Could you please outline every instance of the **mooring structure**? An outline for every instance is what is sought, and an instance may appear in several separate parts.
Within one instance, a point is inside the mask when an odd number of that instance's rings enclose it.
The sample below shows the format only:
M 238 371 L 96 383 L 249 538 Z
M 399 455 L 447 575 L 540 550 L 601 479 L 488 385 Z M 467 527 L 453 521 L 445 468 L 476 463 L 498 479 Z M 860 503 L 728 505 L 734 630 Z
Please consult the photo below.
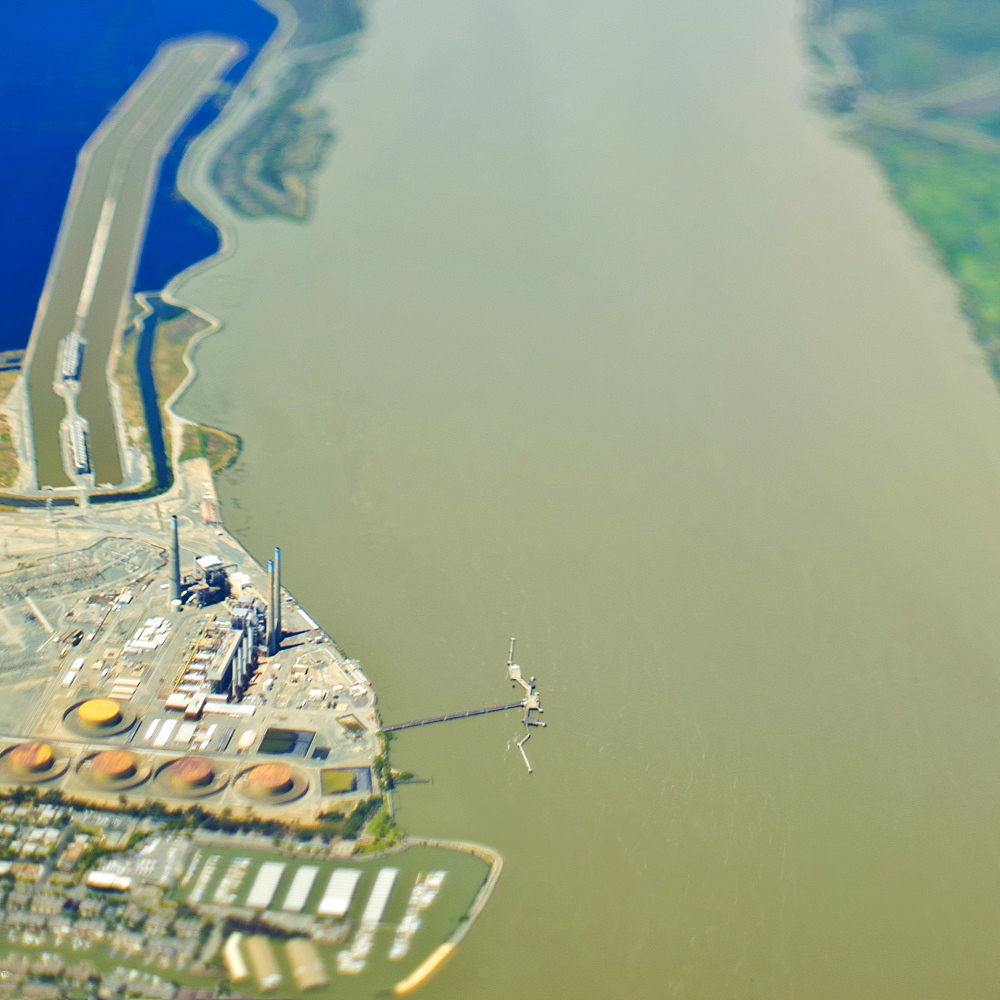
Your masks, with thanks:
M 526 733 L 516 744 L 529 772 L 533 770 L 523 746 L 531 736 L 530 727 L 545 727 L 546 723 L 536 718 L 536 714 L 543 712 L 535 676 L 525 680 L 520 666 L 514 662 L 515 637 L 511 639 L 507 668 L 508 679 L 523 689 L 524 695 L 519 701 L 472 709 L 383 726 L 381 731 L 388 733 L 465 718 L 520 709 L 525 710 L 522 722 L 526 728 Z

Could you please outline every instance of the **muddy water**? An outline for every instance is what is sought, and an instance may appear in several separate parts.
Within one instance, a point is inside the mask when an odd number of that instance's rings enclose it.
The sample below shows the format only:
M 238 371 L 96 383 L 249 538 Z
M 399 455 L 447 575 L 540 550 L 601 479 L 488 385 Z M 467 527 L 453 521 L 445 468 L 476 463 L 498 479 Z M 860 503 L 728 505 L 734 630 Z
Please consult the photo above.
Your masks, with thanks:
M 236 256 L 188 282 L 181 293 L 228 324 L 197 353 L 203 376 L 186 399 L 186 410 L 244 435 L 245 458 L 222 485 L 227 521 L 259 557 L 282 544 L 288 585 L 374 678 L 388 722 L 504 701 L 507 637 L 519 636 L 519 659 L 540 681 L 550 726 L 528 742 L 532 776 L 512 749 L 518 719 L 497 715 L 401 734 L 394 762 L 435 779 L 400 795 L 401 821 L 416 832 L 490 842 L 509 860 L 495 900 L 427 997 L 921 998 L 989 995 L 1000 975 L 993 931 L 1000 917 L 998 698 L 1000 630 L 1000 408 L 944 281 L 864 157 L 840 144 L 807 105 L 795 6 L 787 0 L 695 5 L 657 2 L 470 5 L 454 0 L 376 4 L 358 56 L 343 64 L 322 93 L 339 133 L 309 225 L 239 222 Z

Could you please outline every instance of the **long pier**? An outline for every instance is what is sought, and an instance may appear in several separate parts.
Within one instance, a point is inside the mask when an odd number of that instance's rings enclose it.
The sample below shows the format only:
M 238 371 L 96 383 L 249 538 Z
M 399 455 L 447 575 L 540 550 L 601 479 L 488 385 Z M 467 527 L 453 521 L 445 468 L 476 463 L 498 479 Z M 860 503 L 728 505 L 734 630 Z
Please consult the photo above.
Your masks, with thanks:
M 421 719 L 382 727 L 382 731 L 387 733 L 464 718 L 517 709 L 523 709 L 524 713 L 522 721 L 526 729 L 524 736 L 515 744 L 523 759 L 529 774 L 533 770 L 523 746 L 531 737 L 531 727 L 545 727 L 546 723 L 536 717 L 542 710 L 535 677 L 524 680 L 521 668 L 513 659 L 516 639 L 512 638 L 510 648 L 507 670 L 508 679 L 524 690 L 524 697 L 520 701 Z
M 400 723 L 381 727 L 383 732 L 392 732 L 421 726 L 492 713 L 524 708 L 524 700 L 515 702 L 475 709 Z

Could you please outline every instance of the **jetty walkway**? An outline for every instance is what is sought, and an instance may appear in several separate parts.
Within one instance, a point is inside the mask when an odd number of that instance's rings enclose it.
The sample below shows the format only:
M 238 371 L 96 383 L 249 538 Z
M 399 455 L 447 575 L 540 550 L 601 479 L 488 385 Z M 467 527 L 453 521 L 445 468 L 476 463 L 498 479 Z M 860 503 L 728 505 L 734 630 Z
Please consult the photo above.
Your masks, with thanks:
M 516 702 L 474 709 L 443 715 L 415 720 L 396 724 L 383 726 L 382 731 L 388 733 L 447 721 L 516 709 L 524 708 L 526 703 L 522 700 Z

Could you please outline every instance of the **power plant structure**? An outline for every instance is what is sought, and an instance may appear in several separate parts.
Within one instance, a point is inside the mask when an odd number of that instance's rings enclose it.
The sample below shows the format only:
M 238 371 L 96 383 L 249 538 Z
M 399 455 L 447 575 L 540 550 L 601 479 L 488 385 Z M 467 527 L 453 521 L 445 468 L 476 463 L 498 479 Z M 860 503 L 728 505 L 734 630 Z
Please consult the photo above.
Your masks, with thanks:
M 265 646 L 267 639 L 267 620 L 268 614 L 266 606 L 258 597 L 250 599 L 242 599 L 231 609 L 230 622 L 231 626 L 249 631 L 252 635 L 256 645 Z
M 180 575 L 180 560 L 178 519 L 176 515 L 171 515 L 171 542 L 170 575 L 170 602 L 173 610 L 179 612 L 181 608 Z
M 269 589 L 267 641 L 266 642 L 267 654 L 274 657 L 280 646 L 282 635 L 281 606 L 281 549 L 277 546 L 274 551 L 274 558 L 268 562 Z
M 229 597 L 232 589 L 225 566 L 217 555 L 206 555 L 195 558 L 196 567 L 201 571 L 201 576 L 187 576 L 182 580 L 181 598 L 184 603 L 192 603 L 200 608 L 219 603 Z
M 274 603 L 273 599 L 274 591 L 274 559 L 268 561 L 267 571 L 269 591 L 267 601 L 265 647 L 268 655 L 271 655 L 272 639 L 274 628 Z
M 203 626 L 184 663 L 173 680 L 173 689 L 166 699 L 165 708 L 183 712 L 187 718 L 198 719 L 204 711 L 219 710 L 223 703 L 240 702 L 255 668 L 259 651 L 273 657 L 280 650 L 282 634 L 281 601 L 281 549 L 276 547 L 268 566 L 268 594 L 266 602 L 254 591 L 246 574 L 237 572 L 231 579 L 221 558 L 213 553 L 194 558 L 196 573 L 182 576 L 178 517 L 172 514 L 169 535 L 169 600 L 173 612 L 180 612 L 187 606 L 202 608 L 230 600 L 228 619 L 211 617 Z M 155 648 L 170 629 L 165 620 L 153 617 L 131 640 L 127 650 Z

